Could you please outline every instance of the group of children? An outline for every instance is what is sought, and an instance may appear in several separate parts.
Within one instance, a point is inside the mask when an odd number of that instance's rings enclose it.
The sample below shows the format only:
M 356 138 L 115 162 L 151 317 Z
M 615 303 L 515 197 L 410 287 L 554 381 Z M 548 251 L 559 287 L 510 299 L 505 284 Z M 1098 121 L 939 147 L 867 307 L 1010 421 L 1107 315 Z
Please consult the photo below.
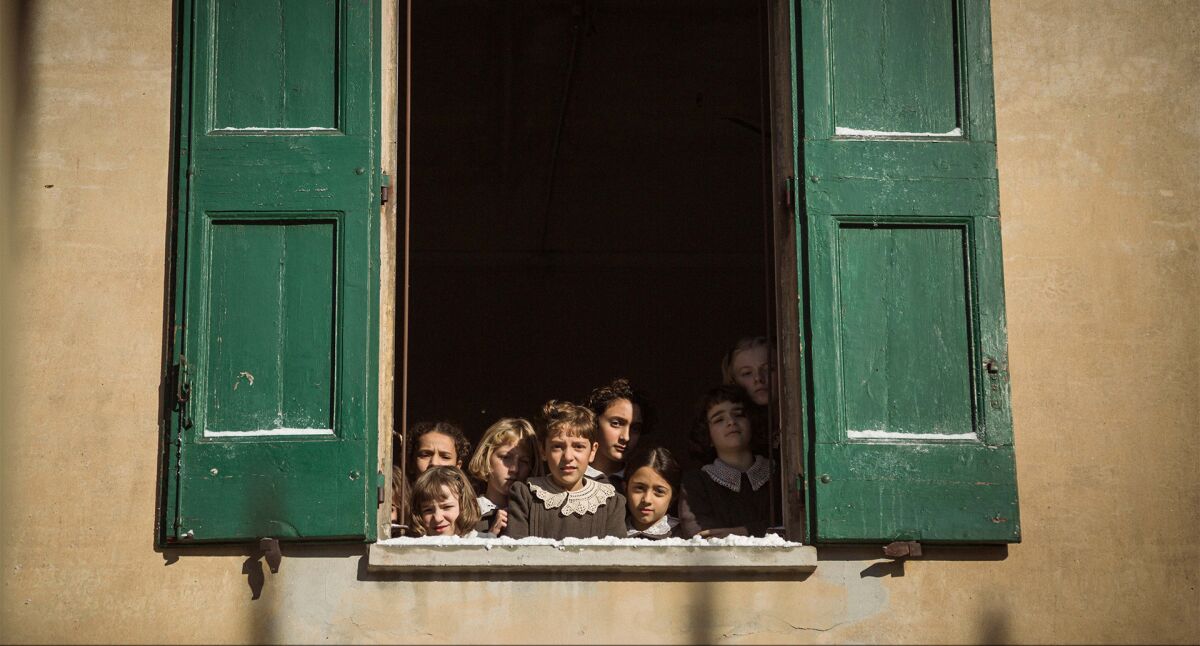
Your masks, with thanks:
M 725 383 L 708 391 L 700 401 L 691 438 L 694 456 L 704 465 L 684 475 L 677 460 L 662 446 L 636 447 L 651 411 L 647 401 L 622 378 L 592 391 L 584 406 L 554 399 L 544 404 L 535 425 L 522 418 L 503 418 L 487 429 L 469 460 L 470 444 L 461 430 L 448 422 L 422 423 L 410 428 L 407 456 L 408 488 L 396 486 L 395 509 L 407 494 L 409 531 L 422 536 L 585 538 L 616 536 L 657 540 L 672 537 L 720 537 L 732 534 L 764 536 L 772 522 L 776 500 L 774 463 L 762 454 L 766 446 L 766 406 L 770 400 L 769 345 L 763 336 L 740 339 L 721 363 Z M 397 467 L 394 481 L 404 483 L 404 473 Z

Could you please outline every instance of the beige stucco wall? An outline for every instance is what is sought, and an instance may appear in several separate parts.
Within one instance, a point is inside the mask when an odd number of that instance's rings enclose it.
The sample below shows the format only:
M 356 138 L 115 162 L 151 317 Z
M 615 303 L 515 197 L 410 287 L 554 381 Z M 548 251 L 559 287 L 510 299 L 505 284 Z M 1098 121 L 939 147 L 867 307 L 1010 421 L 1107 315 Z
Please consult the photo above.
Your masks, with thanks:
M 993 29 L 1010 354 L 1024 543 L 1004 550 L 930 550 L 925 560 L 872 568 L 874 552 L 824 550 L 818 571 L 806 580 L 719 582 L 386 580 L 366 574 L 361 553 L 341 548 L 289 549 L 280 573 L 267 575 L 260 599 L 250 600 L 258 567 L 236 548 L 184 554 L 172 563 L 153 548 L 168 183 L 171 42 L 169 1 L 35 2 L 28 39 L 28 114 L 19 127 L 21 163 L 13 195 L 0 197 L 17 251 L 3 311 L 14 320 L 3 376 L 0 639 L 13 642 L 480 641 L 977 642 L 1200 642 L 1200 441 L 1200 255 L 1197 251 L 1200 222 L 1200 20 L 1195 1 L 993 0 Z

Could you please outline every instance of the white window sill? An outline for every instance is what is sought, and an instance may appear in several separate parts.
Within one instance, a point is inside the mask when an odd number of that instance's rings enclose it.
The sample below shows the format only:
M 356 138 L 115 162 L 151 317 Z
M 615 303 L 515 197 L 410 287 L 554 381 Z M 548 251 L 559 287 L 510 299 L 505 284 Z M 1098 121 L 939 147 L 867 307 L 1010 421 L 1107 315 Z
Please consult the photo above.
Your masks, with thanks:
M 423 542 L 410 539 L 400 542 L 393 540 L 371 545 L 368 557 L 368 570 L 415 573 L 508 572 L 519 570 L 524 573 L 544 572 L 681 573 L 735 573 L 762 572 L 803 574 L 814 571 L 818 562 L 815 547 L 791 543 L 780 545 L 749 545 L 705 544 L 699 541 L 690 541 L 686 544 L 662 545 L 652 541 L 567 541 L 555 544 L 538 543 L 522 544 L 511 541 L 462 540 L 449 543 Z

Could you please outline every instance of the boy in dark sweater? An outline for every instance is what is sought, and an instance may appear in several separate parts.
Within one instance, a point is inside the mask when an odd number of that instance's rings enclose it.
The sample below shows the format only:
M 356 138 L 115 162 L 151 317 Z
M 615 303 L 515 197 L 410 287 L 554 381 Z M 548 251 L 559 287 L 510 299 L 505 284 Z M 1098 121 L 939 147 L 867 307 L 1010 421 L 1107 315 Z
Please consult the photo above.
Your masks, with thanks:
M 693 448 L 699 458 L 713 461 L 697 470 L 688 472 L 683 478 L 683 497 L 680 503 L 681 525 L 685 536 L 721 537 L 732 534 L 756 536 L 764 536 L 771 519 L 773 484 L 773 466 L 767 458 L 754 454 L 751 448 L 751 425 L 745 411 L 745 393 L 740 387 L 727 385 L 709 390 L 697 408 L 698 416 L 693 432 Z
M 594 413 L 587 408 L 566 402 L 552 400 L 543 407 L 541 422 L 536 429 L 549 474 L 512 484 L 509 494 L 508 522 L 504 534 L 516 539 L 532 536 L 557 539 L 570 537 L 583 538 L 625 535 L 625 499 L 612 485 L 583 477 L 598 448 Z

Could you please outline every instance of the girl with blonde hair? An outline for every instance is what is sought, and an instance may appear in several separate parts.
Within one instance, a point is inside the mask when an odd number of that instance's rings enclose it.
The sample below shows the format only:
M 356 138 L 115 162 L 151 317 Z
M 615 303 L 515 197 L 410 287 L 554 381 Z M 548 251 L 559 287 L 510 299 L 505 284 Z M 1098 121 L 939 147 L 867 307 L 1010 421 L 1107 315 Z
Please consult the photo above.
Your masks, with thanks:
M 538 456 L 537 438 L 533 427 L 527 420 L 520 418 L 504 418 L 497 421 L 486 430 L 474 454 L 469 461 L 467 472 L 476 479 L 482 492 L 476 499 L 482 515 L 475 529 L 499 536 L 507 526 L 508 518 L 507 510 L 510 488 L 515 482 L 524 482 L 531 473 Z

